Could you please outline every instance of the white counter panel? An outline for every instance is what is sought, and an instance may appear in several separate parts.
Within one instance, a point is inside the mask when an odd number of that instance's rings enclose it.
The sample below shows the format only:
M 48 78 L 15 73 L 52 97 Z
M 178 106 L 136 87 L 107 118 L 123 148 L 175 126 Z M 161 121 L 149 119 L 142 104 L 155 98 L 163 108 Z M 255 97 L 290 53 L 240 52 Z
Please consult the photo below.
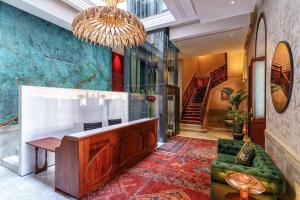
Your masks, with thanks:
M 19 98 L 20 98 L 20 119 L 21 129 L 20 152 L 20 163 L 19 174 L 23 176 L 34 171 L 35 161 L 35 155 L 34 148 L 26 144 L 25 142 L 47 137 L 56 137 L 61 138 L 67 134 L 83 131 L 83 123 L 96 122 L 101 121 L 104 128 L 108 125 L 106 120 L 111 119 L 121 118 L 123 122 L 128 122 L 128 94 L 120 92 L 98 91 L 74 89 L 52 88 L 47 87 L 21 86 Z M 40 166 L 42 166 L 44 159 L 44 152 L 40 151 L 39 159 Z M 49 165 L 54 164 L 54 156 L 51 152 L 48 158 Z

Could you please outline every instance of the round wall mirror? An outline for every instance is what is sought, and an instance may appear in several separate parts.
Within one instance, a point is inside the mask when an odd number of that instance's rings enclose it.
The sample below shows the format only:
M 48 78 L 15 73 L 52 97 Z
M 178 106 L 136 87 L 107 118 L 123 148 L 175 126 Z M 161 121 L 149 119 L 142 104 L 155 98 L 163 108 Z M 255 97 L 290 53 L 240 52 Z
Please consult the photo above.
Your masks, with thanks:
M 273 104 L 277 112 L 281 113 L 285 111 L 289 103 L 291 96 L 293 84 L 293 59 L 291 49 L 288 43 L 284 41 L 281 41 L 277 46 L 275 50 L 275 52 L 273 56 L 271 72 L 271 91 Z

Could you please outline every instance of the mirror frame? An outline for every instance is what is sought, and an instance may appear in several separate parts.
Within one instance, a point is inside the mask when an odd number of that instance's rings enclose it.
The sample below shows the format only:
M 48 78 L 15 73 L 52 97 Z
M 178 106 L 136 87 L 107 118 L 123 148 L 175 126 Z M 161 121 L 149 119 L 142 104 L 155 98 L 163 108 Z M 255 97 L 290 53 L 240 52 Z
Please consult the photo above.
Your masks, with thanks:
M 289 87 L 289 91 L 288 93 L 286 105 L 284 107 L 281 111 L 279 111 L 275 108 L 273 100 L 272 94 L 271 92 L 272 103 L 274 108 L 277 113 L 281 113 L 285 112 L 289 105 L 291 97 L 292 97 L 292 93 L 294 82 L 294 64 L 292 51 L 290 46 L 288 42 L 284 40 L 279 42 L 278 42 L 275 48 L 273 55 L 271 64 L 270 81 L 270 86 L 271 88 L 272 74 L 272 65 L 273 61 L 276 51 L 277 47 L 281 44 L 284 44 L 286 47 L 288 51 L 290 61 L 291 69 L 291 73 L 290 77 L 291 77 L 290 83 L 291 83 Z

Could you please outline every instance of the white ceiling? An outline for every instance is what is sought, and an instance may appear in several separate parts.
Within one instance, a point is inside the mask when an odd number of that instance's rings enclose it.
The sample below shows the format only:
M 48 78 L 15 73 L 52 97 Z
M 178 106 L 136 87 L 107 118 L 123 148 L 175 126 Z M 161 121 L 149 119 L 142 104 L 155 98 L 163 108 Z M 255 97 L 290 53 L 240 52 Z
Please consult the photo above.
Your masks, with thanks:
M 232 0 L 164 0 L 169 10 L 158 15 L 147 18 L 142 20 L 147 30 L 152 30 L 164 27 L 170 27 L 170 38 L 181 51 L 180 56 L 195 56 L 228 51 L 232 49 L 243 48 L 250 23 L 250 13 L 254 11 L 256 0 L 234 0 L 234 4 L 230 4 Z M 80 10 L 93 6 L 106 4 L 104 0 L 1 0 L 27 12 L 53 23 L 66 29 L 71 30 L 71 24 L 74 17 Z M 122 3 L 119 7 L 126 9 L 126 3 Z
M 170 38 L 181 51 L 180 57 L 205 55 L 215 53 L 220 53 L 243 48 L 245 43 L 250 23 L 250 14 L 254 11 L 257 1 L 255 0 L 164 0 L 171 13 L 172 13 L 177 21 L 192 22 L 185 25 L 178 24 L 174 26 L 171 25 L 170 32 Z

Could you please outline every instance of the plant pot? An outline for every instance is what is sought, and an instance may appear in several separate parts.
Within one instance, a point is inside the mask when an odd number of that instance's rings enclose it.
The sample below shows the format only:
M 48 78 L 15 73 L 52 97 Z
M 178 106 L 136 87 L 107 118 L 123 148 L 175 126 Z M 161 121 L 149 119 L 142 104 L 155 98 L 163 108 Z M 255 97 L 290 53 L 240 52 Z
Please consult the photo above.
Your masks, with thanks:
M 236 140 L 243 140 L 244 136 L 244 134 L 240 134 L 233 132 L 233 138 Z
M 237 124 L 233 122 L 233 132 L 237 134 L 242 134 L 243 129 L 243 125 Z

